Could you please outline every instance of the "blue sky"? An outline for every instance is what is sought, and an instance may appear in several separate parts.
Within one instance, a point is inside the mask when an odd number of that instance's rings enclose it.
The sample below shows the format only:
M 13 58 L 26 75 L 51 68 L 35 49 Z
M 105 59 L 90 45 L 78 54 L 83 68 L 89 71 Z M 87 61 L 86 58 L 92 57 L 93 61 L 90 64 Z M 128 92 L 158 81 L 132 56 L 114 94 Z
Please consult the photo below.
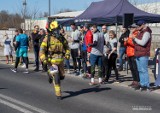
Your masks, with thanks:
M 89 6 L 91 2 L 96 1 L 102 1 L 100 0 L 51 0 L 51 13 L 52 15 L 56 13 L 60 10 L 62 9 L 66 9 L 67 7 L 67 9 L 78 10 L 84 10 Z M 6 10 L 10 13 L 20 13 L 20 12 L 22 8 L 22 1 L 24 0 L 0 0 L 0 11 L 2 10 Z M 48 12 L 48 0 L 26 0 L 27 2 L 27 9 L 30 11 L 34 9 L 34 7 L 37 9 L 39 9 L 39 12 Z M 146 1 L 151 2 L 156 1 L 160 1 L 160 0 L 143 0 Z M 139 1 L 143 1 L 141 0 L 136 0 Z
M 53 14 L 57 12 L 62 9 L 66 9 L 67 7 L 67 9 L 78 10 L 84 10 L 89 6 L 91 2 L 96 1 L 102 1 L 100 0 L 51 0 L 51 14 Z M 6 10 L 10 13 L 19 13 L 22 8 L 22 1 L 24 0 L 0 0 L 0 11 L 2 10 Z M 33 10 L 34 8 L 39 9 L 39 12 L 48 12 L 48 0 L 26 0 L 27 2 L 27 6 L 28 10 Z

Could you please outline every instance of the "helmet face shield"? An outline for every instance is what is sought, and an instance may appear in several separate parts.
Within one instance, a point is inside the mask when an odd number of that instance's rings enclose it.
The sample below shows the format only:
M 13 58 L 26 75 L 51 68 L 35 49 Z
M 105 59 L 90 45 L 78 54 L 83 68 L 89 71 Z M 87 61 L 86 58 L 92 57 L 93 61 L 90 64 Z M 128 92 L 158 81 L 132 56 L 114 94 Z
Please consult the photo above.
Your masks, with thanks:
M 48 22 L 46 24 L 46 29 L 51 32 L 52 31 L 56 30 L 59 26 L 57 21 L 53 20 L 48 20 Z
M 58 27 L 58 22 L 57 21 L 53 21 L 49 24 L 51 25 L 49 26 L 51 30 L 57 29 Z
M 58 21 L 52 19 L 48 19 L 48 21 L 46 25 L 46 27 L 48 34 L 53 35 L 58 38 L 58 36 L 59 38 L 61 33 L 60 32 L 61 28 L 63 28 L 63 26 L 59 25 Z

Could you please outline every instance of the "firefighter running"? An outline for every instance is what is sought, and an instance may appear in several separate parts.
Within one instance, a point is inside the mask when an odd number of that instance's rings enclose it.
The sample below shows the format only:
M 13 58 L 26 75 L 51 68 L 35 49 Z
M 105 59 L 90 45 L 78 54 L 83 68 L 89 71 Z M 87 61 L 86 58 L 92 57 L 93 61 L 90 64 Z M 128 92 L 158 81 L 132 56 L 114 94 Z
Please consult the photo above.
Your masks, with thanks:
M 70 53 L 68 43 L 66 39 L 64 38 L 63 34 L 62 34 L 59 32 L 61 28 L 56 21 L 52 21 L 51 23 L 50 21 L 48 28 L 47 27 L 48 32 L 48 36 L 47 34 L 43 41 L 40 48 L 40 59 L 42 62 L 47 64 L 49 68 L 48 73 L 47 71 L 49 78 L 49 82 L 52 83 L 55 90 L 55 94 L 57 97 L 57 99 L 62 99 L 61 91 L 61 87 L 60 80 L 63 80 L 65 78 L 64 71 L 64 62 L 63 64 L 64 58 L 69 59 L 70 55 Z

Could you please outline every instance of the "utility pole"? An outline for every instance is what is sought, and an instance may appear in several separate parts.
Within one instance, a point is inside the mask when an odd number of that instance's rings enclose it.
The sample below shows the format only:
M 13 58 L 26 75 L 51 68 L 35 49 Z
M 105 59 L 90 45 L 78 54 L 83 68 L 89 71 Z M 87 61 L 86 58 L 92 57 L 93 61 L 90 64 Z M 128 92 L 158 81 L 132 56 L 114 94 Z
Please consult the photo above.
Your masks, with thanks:
M 27 2 L 26 4 L 26 0 L 23 0 L 23 13 L 24 25 L 24 30 L 26 30 L 25 19 L 26 8 Z
M 49 16 L 50 18 L 51 14 L 51 0 L 48 1 L 49 5 L 48 3 L 49 11 L 48 9 Z

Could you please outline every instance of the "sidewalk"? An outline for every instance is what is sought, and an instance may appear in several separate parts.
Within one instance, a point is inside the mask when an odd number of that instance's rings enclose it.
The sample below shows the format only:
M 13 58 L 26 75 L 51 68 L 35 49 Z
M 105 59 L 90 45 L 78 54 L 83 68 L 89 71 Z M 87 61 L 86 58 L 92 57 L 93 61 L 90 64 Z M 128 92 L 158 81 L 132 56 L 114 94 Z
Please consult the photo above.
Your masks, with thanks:
M 129 70 L 127 75 L 127 71 L 123 71 L 119 72 L 120 76 L 119 77 L 122 82 L 120 83 L 112 83 L 115 85 L 126 87 L 128 87 L 129 83 L 130 85 L 132 81 L 132 78 L 130 70 Z M 35 65 L 34 62 L 34 53 L 30 53 L 29 51 L 29 59 L 30 63 L 29 66 L 29 70 L 32 70 L 36 67 L 33 66 Z M 5 64 L 5 58 L 3 54 L 3 50 L 4 49 L 0 48 L 0 63 Z M 155 81 L 154 76 L 151 69 L 149 67 L 150 82 L 151 83 L 153 84 Z M 76 76 L 73 74 L 67 74 L 66 72 L 66 76 L 74 77 L 75 78 L 82 79 L 82 77 L 80 76 Z M 151 92 L 154 92 L 160 94 L 160 89 L 156 90 Z M 111 80 L 116 77 L 112 75 Z M 40 69 L 41 71 L 41 68 Z M 89 83 L 89 80 L 88 81 Z

